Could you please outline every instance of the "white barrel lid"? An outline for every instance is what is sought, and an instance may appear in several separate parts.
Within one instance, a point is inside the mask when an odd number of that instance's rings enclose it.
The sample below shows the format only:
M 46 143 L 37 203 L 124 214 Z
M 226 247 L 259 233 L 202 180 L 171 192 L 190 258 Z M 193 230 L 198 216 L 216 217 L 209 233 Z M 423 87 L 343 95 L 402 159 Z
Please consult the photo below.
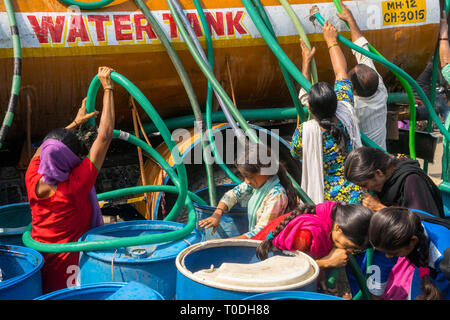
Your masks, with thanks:
M 191 273 L 184 265 L 184 258 L 191 253 L 212 247 L 227 246 L 242 246 L 257 247 L 261 241 L 242 239 L 217 239 L 195 244 L 184 250 L 179 254 L 176 260 L 176 264 L 178 269 L 182 274 L 195 281 L 205 285 L 221 289 L 244 292 L 263 292 L 291 290 L 303 287 L 317 280 L 319 272 L 319 267 L 313 258 L 300 251 L 283 251 L 281 255 L 277 254 L 262 261 L 251 263 L 234 263 L 224 262 L 218 266 L 213 266 L 209 269 L 202 269 Z
M 276 255 L 262 261 L 250 264 L 238 263 L 223 263 L 217 268 L 196 271 L 194 274 L 206 281 L 214 282 L 229 285 L 236 285 L 248 287 L 263 288 L 271 288 L 282 285 L 292 285 L 303 281 L 312 276 L 314 272 L 309 261 L 302 255 L 286 256 Z

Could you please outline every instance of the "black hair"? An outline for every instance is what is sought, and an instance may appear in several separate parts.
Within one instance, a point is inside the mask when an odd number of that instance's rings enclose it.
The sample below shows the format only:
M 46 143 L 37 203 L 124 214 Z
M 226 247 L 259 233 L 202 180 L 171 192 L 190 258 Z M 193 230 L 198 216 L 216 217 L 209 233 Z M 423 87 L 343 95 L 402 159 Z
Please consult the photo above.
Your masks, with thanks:
M 334 123 L 334 119 L 337 107 L 337 96 L 332 86 L 326 82 L 318 82 L 312 86 L 309 92 L 308 97 L 309 109 L 313 116 L 318 121 L 320 126 L 329 132 L 334 139 L 340 151 L 345 155 L 347 155 L 347 145 L 349 137 L 345 132 Z
M 293 210 L 297 205 L 297 195 L 292 183 L 287 174 L 287 172 L 283 164 L 278 161 L 274 156 L 271 150 L 267 145 L 254 143 L 247 141 L 244 146 L 245 150 L 242 154 L 237 157 L 234 165 L 244 173 L 253 174 L 261 174 L 263 168 L 271 168 L 276 165 L 278 171 L 272 173 L 278 176 L 280 183 L 284 188 L 286 192 L 288 200 L 288 204 L 286 210 Z M 263 159 L 264 156 L 268 159 Z
M 340 227 L 344 235 L 361 249 L 366 249 L 369 245 L 367 234 L 372 213 L 370 209 L 360 204 L 346 204 L 336 203 L 333 207 L 331 217 L 334 223 Z M 312 204 L 303 204 L 299 206 L 289 215 L 272 231 L 272 235 L 275 237 L 296 217 L 304 213 L 315 214 L 316 206 Z M 257 248 L 256 255 L 261 260 L 268 258 L 268 253 L 274 249 L 274 246 L 271 239 L 265 239 Z
M 382 251 L 395 251 L 408 246 L 413 236 L 417 236 L 418 242 L 411 252 L 406 256 L 416 267 L 428 267 L 429 257 L 429 247 L 426 235 L 419 216 L 407 208 L 393 206 L 385 208 L 373 214 L 370 224 L 368 232 L 370 243 L 376 248 Z M 423 276 L 421 286 L 422 294 L 416 298 L 422 300 L 437 300 L 442 298 L 442 295 L 438 288 L 434 285 L 429 276 Z
M 353 89 L 357 96 L 364 97 L 369 97 L 373 95 L 377 91 L 379 83 L 379 76 L 377 72 L 372 68 L 366 65 L 362 64 L 357 64 L 354 68 L 350 70 L 348 74 L 352 83 Z
M 370 147 L 363 146 L 350 152 L 345 162 L 344 172 L 344 176 L 347 181 L 357 184 L 366 180 L 374 178 L 376 170 L 379 170 L 386 174 L 387 170 L 395 166 L 400 160 L 394 156 L 390 155 L 379 149 Z
M 51 131 L 45 136 L 43 141 L 49 139 L 53 139 L 57 140 L 61 142 L 65 145 L 76 155 L 81 158 L 85 157 L 89 151 L 86 146 L 84 142 L 78 137 L 74 130 L 70 129 L 62 128 L 58 128 Z

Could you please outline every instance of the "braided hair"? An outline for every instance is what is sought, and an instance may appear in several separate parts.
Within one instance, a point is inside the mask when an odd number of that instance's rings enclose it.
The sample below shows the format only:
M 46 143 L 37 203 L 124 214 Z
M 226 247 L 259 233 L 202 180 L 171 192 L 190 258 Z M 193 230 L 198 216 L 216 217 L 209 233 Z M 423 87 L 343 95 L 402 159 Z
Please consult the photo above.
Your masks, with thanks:
M 349 138 L 348 134 L 334 123 L 334 119 L 337 108 L 337 97 L 335 92 L 330 84 L 326 82 L 318 82 L 312 86 L 309 92 L 308 97 L 309 109 L 310 111 L 321 127 L 328 131 L 335 141 L 339 149 L 345 157 L 348 154 L 347 145 Z
M 369 228 L 369 239 L 373 246 L 383 251 L 395 251 L 408 246 L 413 236 L 417 237 L 418 241 L 414 248 L 406 257 L 417 267 L 428 267 L 429 259 L 429 246 L 421 220 L 418 215 L 406 208 L 400 207 L 389 207 L 376 212 L 372 217 Z M 429 275 L 422 277 L 421 288 L 422 294 L 416 298 L 419 300 L 438 300 L 442 298 L 442 294 L 432 281 Z
M 315 212 L 315 205 L 311 204 L 301 204 L 288 215 L 275 229 L 272 233 L 274 237 L 278 235 L 293 219 L 300 215 L 305 213 L 314 214 Z M 256 253 L 257 257 L 261 260 L 267 259 L 269 252 L 274 250 L 275 248 L 272 242 L 272 239 L 265 239 L 257 248 Z
M 331 218 L 334 224 L 335 223 L 341 228 L 342 232 L 346 238 L 362 249 L 368 248 L 369 244 L 367 233 L 372 215 L 372 211 L 368 208 L 360 204 L 346 204 L 336 203 L 333 207 L 331 214 Z M 301 204 L 278 225 L 272 233 L 273 237 L 275 237 L 296 217 L 302 214 L 314 214 L 316 211 L 316 206 L 312 204 Z M 275 249 L 271 239 L 266 239 L 257 247 L 256 254 L 259 259 L 263 260 L 267 258 L 269 252 Z

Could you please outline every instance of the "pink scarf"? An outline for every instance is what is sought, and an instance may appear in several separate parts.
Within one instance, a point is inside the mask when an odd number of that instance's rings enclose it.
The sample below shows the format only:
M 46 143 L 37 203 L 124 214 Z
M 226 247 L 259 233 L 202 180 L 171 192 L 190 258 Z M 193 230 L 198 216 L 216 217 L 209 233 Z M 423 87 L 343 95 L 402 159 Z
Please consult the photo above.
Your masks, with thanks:
M 330 235 L 333 222 L 331 218 L 332 209 L 337 202 L 328 201 L 328 202 L 317 204 L 316 207 L 316 214 L 302 214 L 293 219 L 273 240 L 273 245 L 282 250 L 295 250 L 293 245 L 297 231 L 303 229 L 311 232 L 311 242 L 310 253 L 313 258 L 317 259 L 327 255 L 333 247 L 333 243 Z
M 390 274 L 389 275 L 388 279 L 383 296 L 383 300 L 407 300 L 409 295 L 410 290 L 415 268 L 414 264 L 409 261 L 406 257 L 399 257 Z

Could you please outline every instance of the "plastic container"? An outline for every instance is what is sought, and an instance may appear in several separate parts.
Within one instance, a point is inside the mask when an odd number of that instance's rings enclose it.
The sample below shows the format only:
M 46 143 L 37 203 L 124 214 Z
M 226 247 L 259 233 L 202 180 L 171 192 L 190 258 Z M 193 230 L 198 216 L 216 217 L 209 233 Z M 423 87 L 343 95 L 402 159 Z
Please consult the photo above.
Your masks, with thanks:
M 0 206 L 0 244 L 13 245 L 23 246 L 22 235 L 26 228 L 32 221 L 31 210 L 27 202 L 22 202 L 24 203 L 19 203 Z
M 29 248 L 18 246 L 0 245 L 0 267 L 2 280 L 0 283 L 0 300 L 30 300 L 42 295 L 41 269 L 43 265 L 43 256 L 38 252 Z
M 319 268 L 313 259 L 300 251 L 279 253 L 275 255 L 271 254 L 268 259 L 261 261 L 256 257 L 256 248 L 262 242 L 254 240 L 234 239 L 219 239 L 204 242 L 194 245 L 180 252 L 176 260 L 177 274 L 176 299 L 181 300 L 239 300 L 260 293 L 278 291 L 300 290 L 305 291 L 315 291 Z
M 80 269 L 78 283 L 83 286 L 87 284 L 103 282 L 129 282 L 134 281 L 145 285 L 159 292 L 167 300 L 174 299 L 176 287 L 176 274 L 175 259 L 179 252 L 191 245 L 203 240 L 202 234 L 195 230 L 186 238 L 178 241 L 156 244 L 97 251 L 81 252 L 79 264 Z M 81 237 L 80 241 L 100 240 L 112 238 L 164 233 L 183 228 L 185 225 L 176 222 L 139 220 L 106 225 L 92 229 Z
M 142 284 L 135 282 L 126 283 L 116 282 L 111 282 L 109 283 L 99 283 L 73 287 L 60 290 L 46 294 L 35 299 L 36 300 L 164 300 L 160 293 Z
M 296 291 L 279 291 L 273 292 L 263 293 L 247 297 L 242 300 L 346 300 L 346 299 L 339 297 L 314 292 Z
M 214 212 L 216 208 L 208 205 L 203 205 L 193 202 L 197 218 L 197 223 L 196 228 L 204 234 L 205 240 L 221 238 L 229 238 L 241 235 L 248 232 L 248 226 L 247 201 L 240 201 L 230 211 L 222 215 L 217 231 L 213 234 L 211 234 L 212 228 L 205 229 L 198 226 L 198 222 L 203 219 L 210 217 Z M 217 197 L 218 201 L 228 190 L 230 190 L 238 184 L 225 184 L 216 186 Z M 208 188 L 204 188 L 194 193 L 208 202 Z

